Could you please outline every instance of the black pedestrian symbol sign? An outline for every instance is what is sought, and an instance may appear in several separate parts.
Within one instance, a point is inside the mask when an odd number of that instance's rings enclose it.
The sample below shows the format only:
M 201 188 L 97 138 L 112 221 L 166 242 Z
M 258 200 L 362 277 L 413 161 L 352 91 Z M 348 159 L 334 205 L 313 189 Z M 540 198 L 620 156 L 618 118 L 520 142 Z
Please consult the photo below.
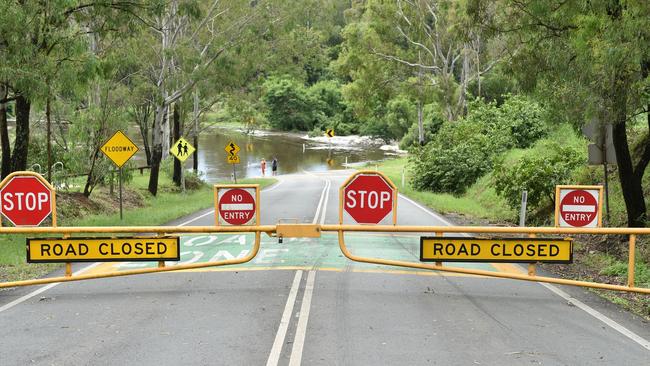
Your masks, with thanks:
M 169 152 L 179 160 L 179 161 L 184 162 L 194 153 L 195 149 L 193 146 L 182 137 L 173 144 Z

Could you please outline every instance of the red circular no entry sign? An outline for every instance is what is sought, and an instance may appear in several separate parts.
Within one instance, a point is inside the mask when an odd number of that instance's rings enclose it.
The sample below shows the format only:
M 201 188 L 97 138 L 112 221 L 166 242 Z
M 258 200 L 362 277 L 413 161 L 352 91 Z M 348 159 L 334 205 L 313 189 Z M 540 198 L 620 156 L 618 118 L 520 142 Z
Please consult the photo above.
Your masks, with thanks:
M 22 176 L 18 175 L 13 177 L 9 182 L 4 185 L 0 191 L 0 208 L 4 216 L 12 223 L 16 226 L 36 226 L 40 225 L 44 219 L 52 213 L 52 193 L 50 189 L 35 176 Z
M 567 225 L 560 225 L 563 226 L 578 227 L 593 226 L 598 217 L 598 199 L 589 190 L 571 190 L 561 200 L 559 209 L 560 219 Z
M 256 204 L 254 196 L 249 192 L 247 190 L 239 188 L 235 188 L 231 189 L 225 189 L 223 195 L 219 198 L 218 207 L 219 215 L 223 222 L 232 225 L 245 225 L 255 218 L 256 210 Z

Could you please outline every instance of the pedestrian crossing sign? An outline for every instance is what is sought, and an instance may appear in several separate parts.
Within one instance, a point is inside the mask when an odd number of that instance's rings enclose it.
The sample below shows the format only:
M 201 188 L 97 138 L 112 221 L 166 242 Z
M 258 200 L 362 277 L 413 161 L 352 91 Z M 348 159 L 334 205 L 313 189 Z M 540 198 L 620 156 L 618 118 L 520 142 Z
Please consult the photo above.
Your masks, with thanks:
M 182 137 L 181 137 L 170 147 L 170 154 L 177 158 L 182 163 L 186 161 L 188 157 L 194 153 L 195 149 L 193 146 Z

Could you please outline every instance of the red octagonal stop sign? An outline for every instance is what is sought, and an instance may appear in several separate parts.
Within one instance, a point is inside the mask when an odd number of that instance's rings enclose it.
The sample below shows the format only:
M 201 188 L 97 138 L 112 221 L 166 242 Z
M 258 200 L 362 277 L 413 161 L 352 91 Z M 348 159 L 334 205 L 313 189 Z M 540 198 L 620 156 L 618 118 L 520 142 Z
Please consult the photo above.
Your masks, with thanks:
M 219 199 L 218 204 L 218 209 L 220 221 L 232 225 L 245 225 L 255 218 L 256 213 L 255 198 L 249 191 L 239 188 L 235 188 L 233 189 L 227 189 Z
M 35 176 L 15 176 L 0 189 L 0 209 L 5 217 L 16 226 L 35 226 L 40 225 L 45 218 L 52 213 L 52 193 L 50 189 Z
M 343 189 L 344 198 L 343 203 L 344 210 L 358 223 L 365 224 L 376 224 L 383 220 L 393 210 L 394 202 L 396 195 L 394 185 L 386 181 L 382 175 L 373 173 L 357 173 Z

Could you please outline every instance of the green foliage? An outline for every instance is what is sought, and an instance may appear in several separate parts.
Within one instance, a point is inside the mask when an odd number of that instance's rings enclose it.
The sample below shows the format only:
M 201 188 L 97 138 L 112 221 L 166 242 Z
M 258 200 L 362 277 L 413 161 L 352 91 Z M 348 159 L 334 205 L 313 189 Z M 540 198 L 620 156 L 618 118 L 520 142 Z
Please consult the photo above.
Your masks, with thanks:
M 441 128 L 445 120 L 443 115 L 439 111 L 434 104 L 426 104 L 423 109 L 423 119 L 424 139 L 425 143 L 432 140 L 434 136 Z M 411 147 L 419 145 L 419 130 L 417 122 L 417 115 L 416 117 L 416 122 L 411 125 L 407 132 L 400 141 L 399 145 L 401 149 L 407 149 Z
M 500 108 L 494 102 L 488 103 L 478 100 L 471 103 L 467 117 L 456 122 L 446 122 L 431 142 L 421 149 L 417 149 L 411 161 L 415 175 L 413 184 L 418 189 L 461 194 L 479 178 L 492 169 L 494 159 L 506 150 L 519 146 L 527 146 L 544 134 L 546 130 L 541 119 L 542 111 L 539 106 L 519 97 L 511 97 Z
M 416 108 L 413 102 L 403 95 L 400 95 L 388 101 L 384 114 L 380 116 L 374 116 L 366 120 L 361 128 L 361 132 L 365 135 L 369 135 L 374 137 L 381 138 L 387 142 L 391 140 L 398 139 L 405 135 L 410 127 L 417 122 L 417 117 Z
M 504 198 L 512 208 L 520 207 L 521 192 L 526 189 L 528 193 L 528 206 L 533 210 L 548 206 L 552 206 L 554 198 L 556 185 L 571 183 L 574 170 L 585 163 L 586 158 L 584 146 L 577 145 L 566 145 L 550 140 L 543 140 L 533 149 L 525 151 L 523 155 L 514 161 L 499 159 L 495 165 L 493 176 L 494 186 L 498 195 Z
M 316 120 L 315 111 L 318 111 L 319 103 L 307 90 L 302 84 L 291 78 L 285 77 L 281 78 L 273 77 L 267 80 L 264 84 L 264 89 L 263 100 L 266 104 L 267 110 L 266 116 L 271 126 L 281 130 L 294 130 L 307 131 L 313 128 Z

